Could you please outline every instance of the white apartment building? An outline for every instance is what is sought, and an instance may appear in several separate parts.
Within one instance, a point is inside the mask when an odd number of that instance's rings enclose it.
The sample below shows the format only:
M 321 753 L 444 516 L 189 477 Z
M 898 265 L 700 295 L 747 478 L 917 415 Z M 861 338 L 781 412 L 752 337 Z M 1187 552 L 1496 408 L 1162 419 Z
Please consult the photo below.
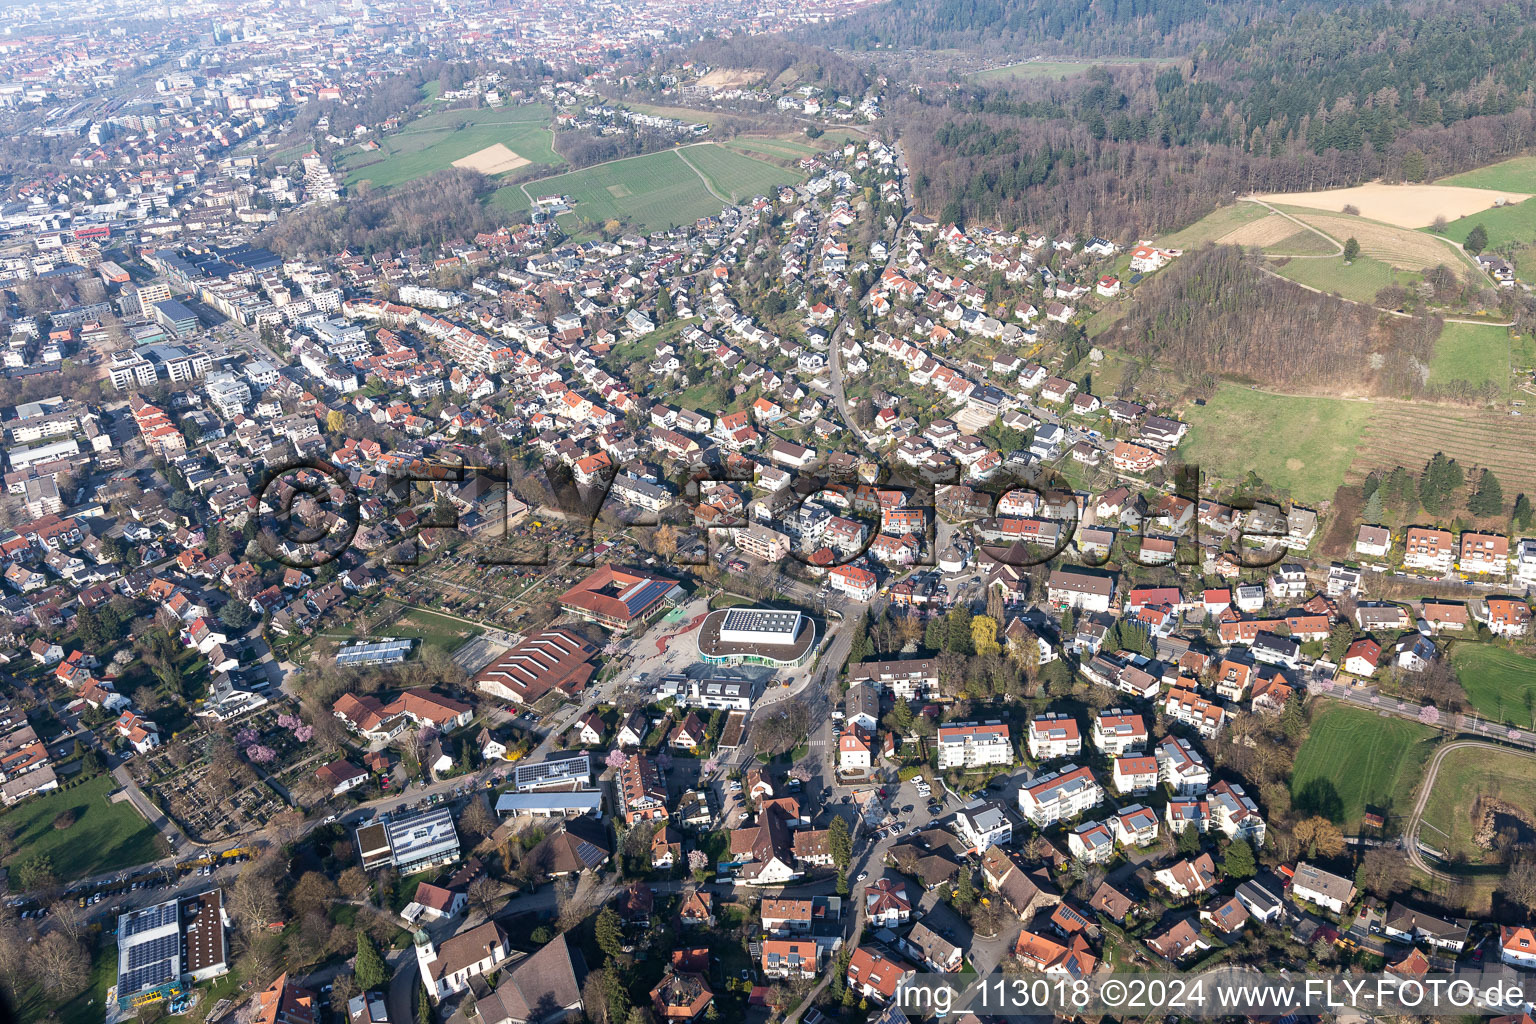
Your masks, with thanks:
M 1108 756 L 1118 757 L 1132 751 L 1144 749 L 1148 739 L 1148 734 L 1141 716 L 1123 708 L 1115 708 L 1100 712 L 1095 718 L 1091 733 L 1094 744 Z
M 937 734 L 937 765 L 940 771 L 955 768 L 969 768 L 990 765 L 1012 765 L 1013 755 L 1008 726 L 1000 722 L 990 721 L 982 723 L 957 723 L 939 727 Z
M 1041 828 L 1076 817 L 1102 802 L 1104 795 L 1102 789 L 1088 768 L 1068 765 L 1059 771 L 1038 777 L 1020 789 L 1018 799 L 1021 812 L 1031 823 Z
M 1029 724 L 1027 743 L 1031 756 L 1039 761 L 1079 755 L 1082 748 L 1081 737 L 1078 723 L 1072 716 L 1059 713 L 1048 713 L 1036 717 Z

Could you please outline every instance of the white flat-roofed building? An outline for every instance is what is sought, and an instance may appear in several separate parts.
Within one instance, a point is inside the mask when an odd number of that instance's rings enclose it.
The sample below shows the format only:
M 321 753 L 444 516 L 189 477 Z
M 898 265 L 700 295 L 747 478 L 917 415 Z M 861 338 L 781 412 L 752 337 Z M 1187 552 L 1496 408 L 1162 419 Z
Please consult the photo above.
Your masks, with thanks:
M 730 608 L 709 613 L 697 633 L 697 643 L 701 659 L 710 664 L 761 664 L 777 667 L 802 665 L 808 660 L 816 645 L 816 627 L 814 621 L 797 611 L 760 608 Z
M 751 709 L 754 698 L 754 684 L 749 680 L 711 679 L 688 679 L 684 688 L 680 688 L 680 703 L 688 707 L 747 711 Z
M 765 609 L 738 609 L 729 609 L 720 628 L 720 641 L 730 643 L 781 645 L 791 644 L 799 630 L 802 616 L 800 612 Z

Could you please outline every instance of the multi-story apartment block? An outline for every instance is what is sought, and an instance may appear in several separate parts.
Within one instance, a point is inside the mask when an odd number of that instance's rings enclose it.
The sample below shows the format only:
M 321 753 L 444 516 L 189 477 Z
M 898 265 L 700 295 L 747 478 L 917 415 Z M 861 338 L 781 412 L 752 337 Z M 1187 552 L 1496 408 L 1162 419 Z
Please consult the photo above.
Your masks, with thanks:
M 1018 799 L 1021 812 L 1033 825 L 1043 827 L 1074 818 L 1100 803 L 1104 796 L 1102 789 L 1088 768 L 1068 765 L 1059 771 L 1037 777 L 1020 789 Z
M 1004 723 L 991 721 L 980 723 L 955 723 L 939 727 L 937 735 L 937 765 L 940 771 L 955 768 L 971 768 L 988 765 L 1009 765 L 1014 761 L 1008 726 Z

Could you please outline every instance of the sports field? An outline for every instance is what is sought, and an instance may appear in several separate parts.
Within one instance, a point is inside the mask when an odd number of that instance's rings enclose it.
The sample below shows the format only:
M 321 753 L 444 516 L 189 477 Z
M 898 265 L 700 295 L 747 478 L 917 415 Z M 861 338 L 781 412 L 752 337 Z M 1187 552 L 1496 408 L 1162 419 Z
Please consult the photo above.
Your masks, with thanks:
M 1536 659 L 1508 649 L 1485 643 L 1460 642 L 1453 645 L 1452 664 L 1473 707 L 1482 715 L 1496 721 L 1508 722 L 1528 728 L 1536 721 Z
M 500 174 L 526 164 L 558 165 L 564 162 L 553 150 L 548 125 L 551 114 L 548 108 L 538 104 L 493 110 L 450 110 L 427 115 L 409 123 L 401 131 L 381 138 L 381 149 L 373 152 L 353 151 L 342 157 L 349 186 L 365 180 L 377 188 L 391 187 L 464 162 L 479 170 Z
M 1428 726 L 1328 701 L 1315 711 L 1308 736 L 1298 752 L 1292 772 L 1291 787 L 1293 810 L 1297 815 L 1321 814 L 1344 826 L 1347 833 L 1358 826 L 1367 807 L 1389 814 L 1408 813 L 1436 732 Z
M 574 199 L 576 214 L 585 221 L 626 220 L 640 230 L 649 231 L 687 224 L 700 218 L 718 214 L 726 204 L 761 193 L 774 184 L 798 180 L 795 172 L 711 145 L 701 145 L 619 160 L 539 180 L 529 188 L 541 195 L 562 194 Z M 494 202 L 507 208 L 527 208 L 528 195 L 519 187 L 506 187 L 495 193 Z
M 1514 828 L 1524 843 L 1536 839 L 1536 758 L 1479 746 L 1454 749 L 1445 754 L 1435 778 L 1434 788 L 1426 804 L 1419 838 L 1431 846 L 1446 849 L 1452 856 L 1463 854 L 1472 865 L 1490 859 L 1492 851 L 1475 843 L 1474 837 L 1491 810 L 1496 828 Z
M 1491 381 L 1506 395 L 1510 386 L 1510 353 L 1508 329 L 1499 326 L 1458 323 L 1446 323 L 1438 340 L 1430 366 L 1429 384 L 1434 387 L 1444 387 L 1456 380 L 1464 380 L 1479 388 Z
M 1185 411 L 1192 430 L 1180 452 L 1188 462 L 1200 464 L 1208 473 L 1227 481 L 1239 481 L 1253 468 L 1268 484 L 1288 489 L 1294 499 L 1308 504 L 1333 497 L 1355 455 L 1361 429 L 1372 417 L 1372 404 L 1338 399 L 1274 395 L 1231 384 L 1222 384 L 1204 407 L 1191 407 Z
M 1499 190 L 1511 192 L 1536 194 L 1536 157 L 1527 156 L 1515 158 L 1481 168 L 1440 179 L 1436 184 Z

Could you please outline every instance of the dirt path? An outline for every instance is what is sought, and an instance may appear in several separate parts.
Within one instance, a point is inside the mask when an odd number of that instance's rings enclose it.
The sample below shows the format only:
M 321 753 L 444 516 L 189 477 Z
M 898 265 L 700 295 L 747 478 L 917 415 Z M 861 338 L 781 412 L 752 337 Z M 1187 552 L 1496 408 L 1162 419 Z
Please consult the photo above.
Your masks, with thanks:
M 1414 867 L 1439 880 L 1455 882 L 1462 881 L 1461 877 L 1431 867 L 1418 848 L 1418 834 L 1424 811 L 1434 787 L 1437 775 L 1445 756 L 1456 750 L 1471 747 L 1482 747 L 1505 754 L 1536 759 L 1536 753 L 1498 744 L 1475 740 L 1458 740 L 1445 745 L 1436 752 L 1429 765 L 1421 789 L 1403 833 L 1405 853 Z
M 732 204 L 732 199 L 717 192 L 706 175 L 683 154 L 679 148 L 678 155 L 683 163 L 693 170 L 708 191 L 712 196 L 728 205 Z
M 1253 197 L 1244 197 L 1243 201 L 1254 203 L 1310 232 L 1314 233 L 1336 247 L 1333 253 L 1285 256 L 1281 254 L 1264 254 L 1270 258 L 1299 259 L 1326 259 L 1341 256 L 1345 248 L 1334 238 L 1315 226 L 1309 224 L 1286 212 L 1280 210 L 1263 200 Z

